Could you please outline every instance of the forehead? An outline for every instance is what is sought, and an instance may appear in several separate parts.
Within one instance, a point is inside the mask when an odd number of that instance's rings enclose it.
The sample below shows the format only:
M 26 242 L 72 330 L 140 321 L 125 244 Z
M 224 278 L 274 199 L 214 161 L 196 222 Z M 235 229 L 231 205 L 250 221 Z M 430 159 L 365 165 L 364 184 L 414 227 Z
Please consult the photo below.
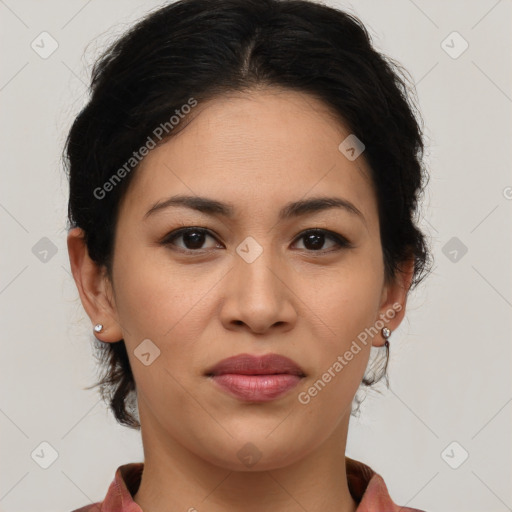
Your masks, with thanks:
M 251 204 L 276 209 L 283 203 L 313 195 L 332 195 L 336 193 L 351 200 L 367 217 L 375 213 L 375 197 L 368 167 L 363 156 L 351 161 L 339 149 L 340 144 L 351 132 L 322 102 L 307 94 L 273 88 L 222 96 L 196 106 L 188 120 L 184 115 L 185 127 L 147 155 L 136 170 L 125 200 L 131 211 L 147 209 L 153 203 L 175 193 L 213 197 L 236 203 L 243 209 Z

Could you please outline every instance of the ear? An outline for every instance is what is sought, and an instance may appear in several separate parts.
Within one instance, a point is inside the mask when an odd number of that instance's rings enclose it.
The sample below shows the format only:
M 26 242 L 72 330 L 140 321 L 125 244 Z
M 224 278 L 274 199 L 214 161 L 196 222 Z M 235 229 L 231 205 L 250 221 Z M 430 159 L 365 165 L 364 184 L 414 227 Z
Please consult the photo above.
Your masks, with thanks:
M 386 327 L 393 331 L 399 326 L 404 317 L 406 308 L 407 294 L 411 285 L 414 273 L 414 265 L 415 261 L 413 257 L 400 266 L 401 271 L 398 272 L 393 281 L 384 284 L 381 299 L 381 303 L 379 309 L 379 316 L 375 319 L 383 321 Z M 384 346 L 385 340 L 379 331 L 379 336 L 374 336 L 372 345 L 377 346 Z
M 107 342 L 118 342 L 124 337 L 118 321 L 112 287 L 107 275 L 105 267 L 98 266 L 89 256 L 82 228 L 73 228 L 68 232 L 67 243 L 71 269 L 82 303 L 93 325 L 102 324 L 104 329 L 99 333 L 93 332 L 100 341 Z

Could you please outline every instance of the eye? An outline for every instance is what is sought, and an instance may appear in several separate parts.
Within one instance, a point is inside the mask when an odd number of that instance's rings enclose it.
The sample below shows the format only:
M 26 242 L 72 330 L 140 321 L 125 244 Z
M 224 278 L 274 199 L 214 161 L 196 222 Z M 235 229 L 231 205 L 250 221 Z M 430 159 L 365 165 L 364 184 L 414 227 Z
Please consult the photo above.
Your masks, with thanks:
M 204 248 L 205 239 L 209 237 L 215 240 L 215 238 L 211 235 L 207 229 L 198 227 L 186 227 L 173 231 L 162 240 L 163 245 L 174 245 L 180 249 L 186 251 L 194 252 L 203 249 L 209 249 L 208 247 Z M 184 247 L 174 243 L 181 237 Z M 209 247 L 214 248 L 215 246 Z
M 212 249 L 216 247 L 223 247 L 218 243 L 208 247 L 203 247 L 206 239 L 210 238 L 216 242 L 216 239 L 207 228 L 196 227 L 185 227 L 176 230 L 170 233 L 160 242 L 165 245 L 172 245 L 185 252 L 199 252 L 202 250 Z M 345 248 L 349 248 L 353 246 L 346 238 L 336 233 L 324 229 L 314 228 L 301 233 L 295 240 L 303 240 L 304 249 L 310 252 L 331 252 Z M 325 240 L 331 241 L 333 245 L 330 249 L 324 249 Z M 182 244 L 177 244 L 176 241 L 182 239 Z
M 297 240 L 304 239 L 304 249 L 315 252 L 332 252 L 344 248 L 348 248 L 352 247 L 351 243 L 344 237 L 336 233 L 326 230 L 317 228 L 315 229 L 311 229 L 301 233 Z M 329 250 L 322 247 L 327 239 L 334 243 L 334 249 Z

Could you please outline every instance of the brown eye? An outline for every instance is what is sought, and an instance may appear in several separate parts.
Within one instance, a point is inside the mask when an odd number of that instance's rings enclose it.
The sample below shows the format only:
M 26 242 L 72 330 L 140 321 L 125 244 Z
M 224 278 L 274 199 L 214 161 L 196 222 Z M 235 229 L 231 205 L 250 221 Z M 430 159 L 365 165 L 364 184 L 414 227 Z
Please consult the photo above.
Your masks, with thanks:
M 198 227 L 184 227 L 170 233 L 162 240 L 162 244 L 174 247 L 185 252 L 199 252 L 205 250 L 222 247 L 216 240 L 216 239 L 207 229 Z M 352 247 L 351 243 L 344 237 L 336 233 L 323 229 L 311 229 L 302 233 L 296 240 L 303 240 L 303 249 L 309 252 L 331 252 L 346 248 Z M 204 247 L 208 238 L 212 239 L 215 243 L 209 247 Z M 330 243 L 330 247 L 325 247 L 326 243 Z M 181 239 L 180 243 L 176 242 Z
M 165 245 L 173 245 L 185 251 L 197 251 L 205 249 L 213 248 L 216 246 L 208 247 L 203 247 L 207 238 L 216 239 L 206 229 L 197 227 L 189 227 L 176 230 L 169 234 L 162 242 Z M 182 245 L 176 244 L 175 241 L 181 238 L 182 240 Z
M 304 240 L 303 244 L 305 249 L 309 251 L 319 252 L 323 251 L 325 252 L 333 250 L 331 245 L 331 249 L 325 249 L 324 245 L 326 241 L 330 241 L 334 243 L 334 250 L 337 250 L 341 248 L 347 248 L 352 245 L 342 236 L 327 230 L 321 229 L 312 229 L 302 233 L 297 240 L 303 239 Z

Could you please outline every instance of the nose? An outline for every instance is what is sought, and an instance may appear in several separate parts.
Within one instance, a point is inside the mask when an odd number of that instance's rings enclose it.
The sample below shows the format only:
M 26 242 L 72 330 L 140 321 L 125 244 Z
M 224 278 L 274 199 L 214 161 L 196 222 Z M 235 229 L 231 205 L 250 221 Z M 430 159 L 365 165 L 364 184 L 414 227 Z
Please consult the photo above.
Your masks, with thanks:
M 271 330 L 286 331 L 292 329 L 297 320 L 297 313 L 295 305 L 297 298 L 294 294 L 291 273 L 268 248 L 266 249 L 254 260 L 236 254 L 234 261 L 234 268 L 229 272 L 225 287 L 221 313 L 221 320 L 225 328 L 230 330 L 239 329 L 247 329 L 254 333 L 263 334 Z

